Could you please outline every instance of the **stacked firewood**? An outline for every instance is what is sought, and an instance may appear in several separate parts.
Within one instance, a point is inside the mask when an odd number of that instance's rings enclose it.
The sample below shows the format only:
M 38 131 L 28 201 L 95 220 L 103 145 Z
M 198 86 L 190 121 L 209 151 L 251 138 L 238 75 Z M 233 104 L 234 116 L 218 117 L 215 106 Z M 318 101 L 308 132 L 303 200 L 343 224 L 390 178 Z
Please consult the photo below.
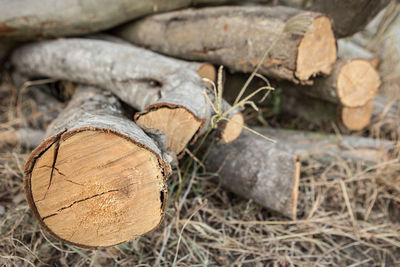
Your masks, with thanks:
M 313 1 L 308 10 L 275 5 L 277 1 L 264 0 L 250 1 L 245 5 L 217 6 L 241 1 L 212 0 L 172 1 L 64 1 L 54 4 L 51 0 L 6 2 L 0 10 L 0 39 L 2 43 L 2 60 L 9 61 L 15 83 L 20 85 L 35 84 L 34 80 L 47 79 L 72 84 L 74 93 L 65 108 L 58 100 L 36 89 L 32 96 L 39 105 L 52 110 L 50 118 L 42 118 L 48 126 L 46 132 L 26 128 L 1 133 L 1 143 L 14 144 L 18 142 L 35 147 L 25 165 L 25 192 L 31 210 L 44 229 L 60 240 L 81 247 L 92 248 L 113 245 L 142 235 L 154 229 L 161 223 L 167 199 L 167 180 L 175 163 L 199 137 L 213 130 L 219 141 L 209 152 L 206 166 L 212 171 L 219 171 L 221 182 L 227 189 L 293 219 L 302 212 L 297 211 L 301 158 L 318 156 L 327 161 L 339 156 L 352 160 L 376 162 L 395 146 L 389 141 L 381 141 L 360 137 L 342 137 L 266 128 L 255 129 L 259 134 L 275 139 L 274 143 L 243 129 L 245 123 L 241 112 L 248 101 L 232 103 L 220 99 L 212 84 L 217 80 L 215 66 L 222 65 L 232 73 L 250 73 L 257 67 L 257 77 L 265 77 L 282 89 L 281 109 L 312 121 L 330 121 L 347 130 L 360 130 L 368 125 L 373 114 L 377 116 L 386 108 L 381 99 L 375 97 L 381 80 L 375 68 L 378 61 L 374 55 L 353 43 L 335 39 L 350 35 L 364 27 L 389 1 L 360 0 L 341 6 L 346 1 L 339 1 L 333 10 L 329 0 Z M 238 78 L 232 91 L 227 87 L 227 97 L 238 94 L 245 81 Z M 130 118 L 125 114 L 124 104 L 137 111 Z M 356 15 L 350 22 L 341 18 L 350 12 Z M 226 116 L 215 124 L 221 113 Z

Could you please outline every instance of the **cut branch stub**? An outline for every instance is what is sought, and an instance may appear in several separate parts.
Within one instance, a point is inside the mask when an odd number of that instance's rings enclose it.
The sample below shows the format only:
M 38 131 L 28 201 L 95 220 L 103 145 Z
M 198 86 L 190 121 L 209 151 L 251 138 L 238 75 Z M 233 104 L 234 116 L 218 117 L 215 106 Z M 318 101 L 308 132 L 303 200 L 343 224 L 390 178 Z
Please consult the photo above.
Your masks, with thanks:
M 142 235 L 152 230 L 161 223 L 167 197 L 166 179 L 171 170 L 162 153 L 148 136 L 135 124 L 122 116 L 121 107 L 117 99 L 109 93 L 90 87 L 80 87 L 64 111 L 48 128 L 47 133 L 50 137 L 45 140 L 30 154 L 25 167 L 25 191 L 28 202 L 35 216 L 46 230 L 55 237 L 63 241 L 80 247 L 91 248 L 114 245 Z
M 284 34 L 263 63 L 260 73 L 279 79 L 284 79 L 299 83 L 312 83 L 309 78 L 320 73 L 329 74 L 336 59 L 336 44 L 329 18 L 319 13 L 307 12 L 285 7 L 235 6 L 191 9 L 150 16 L 122 27 L 115 32 L 123 38 L 132 42 L 166 54 L 185 59 L 205 61 L 228 67 L 231 71 L 250 72 L 255 68 L 267 49 L 278 37 L 287 21 L 297 15 L 302 14 L 307 15 L 311 18 L 312 24 L 303 36 L 295 34 Z
M 210 104 L 204 96 L 203 91 L 206 87 L 198 74 L 191 68 L 181 62 L 135 46 L 100 40 L 80 39 L 75 38 L 40 42 L 26 45 L 15 50 L 12 56 L 12 61 L 17 70 L 28 77 L 33 78 L 46 76 L 76 82 L 94 85 L 111 91 L 123 101 L 127 103 L 137 110 L 142 111 L 137 118 L 156 112 L 163 108 L 162 121 L 158 121 L 159 115 L 157 114 L 145 121 L 138 121 L 139 125 L 147 130 L 165 130 L 165 120 L 168 120 L 168 129 L 165 133 L 170 151 L 177 154 L 181 152 L 190 140 L 195 140 L 198 135 L 207 131 L 212 114 L 212 109 Z M 181 131 L 181 117 L 186 119 L 185 126 L 185 131 Z M 176 112 L 180 117 L 176 117 Z

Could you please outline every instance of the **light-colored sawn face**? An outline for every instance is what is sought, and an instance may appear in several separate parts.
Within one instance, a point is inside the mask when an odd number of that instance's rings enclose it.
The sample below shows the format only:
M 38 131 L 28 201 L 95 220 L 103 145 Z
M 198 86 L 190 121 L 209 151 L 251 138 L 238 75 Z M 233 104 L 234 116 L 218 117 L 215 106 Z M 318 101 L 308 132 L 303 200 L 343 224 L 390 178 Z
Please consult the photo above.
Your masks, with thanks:
M 173 108 L 163 107 L 140 116 L 136 121 L 137 125 L 144 128 L 156 129 L 165 133 L 167 141 L 167 150 L 176 154 L 179 154 L 186 146 L 199 129 L 202 122 L 184 108 Z
M 321 73 L 326 75 L 331 73 L 333 65 L 336 60 L 337 55 L 337 51 L 335 39 L 329 19 L 325 15 L 317 18 L 312 22 L 312 26 L 302 39 L 299 45 L 296 66 L 296 77 L 300 80 L 307 80 L 313 75 Z
M 99 131 L 83 131 L 75 134 L 65 140 L 60 142 L 52 178 L 50 183 L 51 172 L 56 148 L 55 143 L 37 160 L 31 175 L 31 188 L 33 200 L 43 221 L 57 237 L 79 245 L 96 247 L 114 245 L 148 232 L 158 225 L 162 217 L 160 192 L 163 188 L 163 175 L 156 156 L 147 150 L 116 134 Z
M 349 62 L 344 65 L 341 69 L 337 79 L 337 92 L 339 97 L 342 101 L 343 105 L 350 107 L 359 107 L 365 105 L 375 97 L 377 91 L 380 84 L 380 79 L 378 74 L 374 67 L 366 60 L 361 59 L 357 59 Z

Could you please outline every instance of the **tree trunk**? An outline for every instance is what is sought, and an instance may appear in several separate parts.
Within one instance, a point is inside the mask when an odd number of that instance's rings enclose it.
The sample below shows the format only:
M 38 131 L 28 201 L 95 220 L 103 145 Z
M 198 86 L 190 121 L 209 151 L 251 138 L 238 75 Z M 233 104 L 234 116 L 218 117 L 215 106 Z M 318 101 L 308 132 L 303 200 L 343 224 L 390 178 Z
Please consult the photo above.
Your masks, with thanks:
M 137 124 L 144 129 L 162 131 L 166 134 L 168 150 L 177 154 L 181 152 L 191 140 L 195 141 L 199 135 L 207 131 L 212 114 L 211 106 L 204 95 L 205 86 L 198 74 L 181 63 L 173 59 L 165 57 L 141 48 L 99 40 L 79 39 L 65 39 L 63 40 L 47 41 L 26 45 L 13 52 L 12 61 L 18 71 L 31 78 L 44 76 L 95 85 L 101 88 L 110 90 L 125 102 L 141 112 L 136 114 L 135 119 Z M 237 114 L 240 110 L 233 110 L 231 116 Z
M 121 27 L 115 32 L 123 38 L 132 42 L 162 53 L 185 59 L 205 61 L 226 66 L 233 72 L 251 72 L 256 66 L 269 46 L 276 40 L 283 29 L 287 20 L 297 15 L 308 15 L 312 21 L 312 25 L 304 36 L 286 33 L 282 35 L 277 44 L 270 52 L 259 72 L 277 79 L 285 79 L 297 83 L 312 83 L 309 78 L 320 73 L 329 74 L 336 59 L 336 45 L 329 19 L 322 14 L 309 12 L 283 7 L 237 6 L 190 9 L 151 16 Z
M 304 160 L 309 157 L 328 162 L 336 161 L 338 156 L 349 160 L 378 162 L 384 159 L 388 150 L 394 147 L 393 142 L 357 137 L 341 137 L 293 131 L 277 130 L 265 128 L 255 128 L 255 130 L 264 135 L 275 139 L 278 143 L 272 143 L 245 130 L 240 137 L 232 143 L 223 145 L 218 144 L 212 147 L 207 157 L 207 167 L 209 171 L 218 172 L 221 184 L 229 190 L 245 198 L 252 199 L 262 206 L 280 213 L 295 220 L 298 215 L 303 214 L 307 211 L 297 210 L 297 204 L 302 195 L 299 189 L 300 169 L 301 164 L 300 159 Z
M 81 86 L 66 108 L 48 128 L 46 133 L 49 137 L 40 144 L 30 155 L 25 166 L 25 190 L 28 202 L 35 216 L 46 230 L 55 237 L 63 241 L 80 247 L 91 248 L 114 245 L 149 232 L 159 225 L 163 216 L 167 195 L 166 180 L 170 172 L 170 168 L 162 153 L 150 138 L 137 126 L 122 115 L 119 101 L 109 93 L 90 87 Z
M 126 0 L 112 0 L 90 1 L 68 0 L 55 2 L 52 0 L 24 0 L 14 1 L 0 0 L 0 38 L 5 39 L 12 39 L 27 40 L 49 38 L 64 36 L 76 36 L 108 29 L 123 23 L 149 14 L 168 11 L 186 7 L 193 5 L 205 5 L 209 4 L 213 5 L 224 4 L 231 2 L 240 2 L 229 0 L 173 0 L 156 0 L 148 1 Z M 268 3 L 272 0 L 258 0 L 254 2 Z
M 389 4 L 390 0 L 350 0 L 352 1 L 344 0 L 320 0 L 302 1 L 302 3 L 306 3 L 306 5 L 300 4 L 299 6 L 299 1 L 293 0 L 279 0 L 284 4 L 295 7 L 304 8 L 322 13 L 327 15 L 333 19 L 335 35 L 339 38 L 350 36 L 357 32 L 361 31 L 381 10 Z

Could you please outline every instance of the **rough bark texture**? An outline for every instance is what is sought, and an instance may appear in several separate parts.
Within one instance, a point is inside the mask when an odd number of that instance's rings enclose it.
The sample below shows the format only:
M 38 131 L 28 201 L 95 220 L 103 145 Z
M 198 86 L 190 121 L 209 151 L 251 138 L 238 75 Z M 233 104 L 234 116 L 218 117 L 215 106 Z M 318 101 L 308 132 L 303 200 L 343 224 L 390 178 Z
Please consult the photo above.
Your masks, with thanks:
M 384 158 L 386 151 L 394 147 L 393 143 L 358 137 L 339 137 L 292 131 L 287 131 L 264 128 L 254 128 L 259 132 L 276 140 L 275 144 L 268 141 L 247 131 L 243 132 L 241 136 L 233 142 L 225 145 L 219 144 L 212 147 L 208 156 L 207 167 L 209 171 L 219 171 L 220 181 L 225 188 L 245 198 L 252 199 L 262 206 L 280 213 L 292 219 L 296 218 L 296 214 L 305 213 L 296 209 L 297 199 L 302 197 L 298 189 L 299 166 L 295 167 L 300 157 L 304 159 L 309 156 L 328 161 L 336 161 L 338 156 L 351 160 L 378 161 Z M 377 155 L 382 156 L 380 159 Z
M 152 230 L 161 222 L 167 196 L 165 181 L 170 172 L 170 168 L 162 153 L 152 140 L 135 124 L 122 116 L 120 102 L 112 95 L 96 88 L 81 86 L 66 108 L 48 128 L 47 137 L 30 155 L 25 166 L 25 190 L 28 202 L 35 216 L 46 230 L 56 238 L 80 247 L 90 248 L 113 245 L 128 240 Z M 114 229 L 119 229 L 117 235 Z
M 132 42 L 162 53 L 186 59 L 204 61 L 227 66 L 232 71 L 251 72 L 261 59 L 266 50 L 281 32 L 287 20 L 299 14 L 308 14 L 312 19 L 313 26 L 309 30 L 304 37 L 299 35 L 285 34 L 271 51 L 263 64 L 260 73 L 280 79 L 284 79 L 299 83 L 310 83 L 309 78 L 319 73 L 329 74 L 336 59 L 336 47 L 329 20 L 324 15 L 283 7 L 261 7 L 257 6 L 235 7 L 234 6 L 197 9 L 190 9 L 151 16 L 121 27 L 116 33 L 123 38 Z
M 333 19 L 333 23 L 336 36 L 340 38 L 353 35 L 355 33 L 362 30 L 381 10 L 389 4 L 390 0 L 353 0 L 349 1 L 345 0 L 317 0 L 303 1 L 299 6 L 299 2 L 295 0 L 281 0 L 280 2 L 287 5 L 296 7 L 305 8 L 326 14 Z
M 70 36 L 81 35 L 93 32 L 104 30 L 139 17 L 154 13 L 168 11 L 193 5 L 224 4 L 228 2 L 236 2 L 227 0 L 154 0 L 149 1 L 121 0 L 102 0 L 98 1 L 88 0 L 84 1 L 74 0 L 57 1 L 51 0 L 20 0 L 16 1 L 0 0 L 0 38 L 9 38 L 25 40 L 47 38 L 63 36 Z M 258 0 L 255 2 L 261 2 L 268 3 L 272 0 Z
M 142 112 L 135 117 L 138 118 L 159 109 L 169 110 L 174 109 L 182 109 L 185 117 L 192 121 L 192 129 L 184 139 L 186 143 L 207 130 L 212 113 L 211 105 L 204 96 L 205 85 L 198 74 L 175 60 L 131 45 L 119 44 L 100 40 L 78 39 L 63 39 L 52 41 L 46 41 L 25 45 L 13 52 L 12 61 L 18 71 L 31 78 L 44 76 L 95 85 L 101 88 L 110 90 L 125 102 Z M 180 145 L 178 150 L 172 151 L 178 153 L 183 149 Z

